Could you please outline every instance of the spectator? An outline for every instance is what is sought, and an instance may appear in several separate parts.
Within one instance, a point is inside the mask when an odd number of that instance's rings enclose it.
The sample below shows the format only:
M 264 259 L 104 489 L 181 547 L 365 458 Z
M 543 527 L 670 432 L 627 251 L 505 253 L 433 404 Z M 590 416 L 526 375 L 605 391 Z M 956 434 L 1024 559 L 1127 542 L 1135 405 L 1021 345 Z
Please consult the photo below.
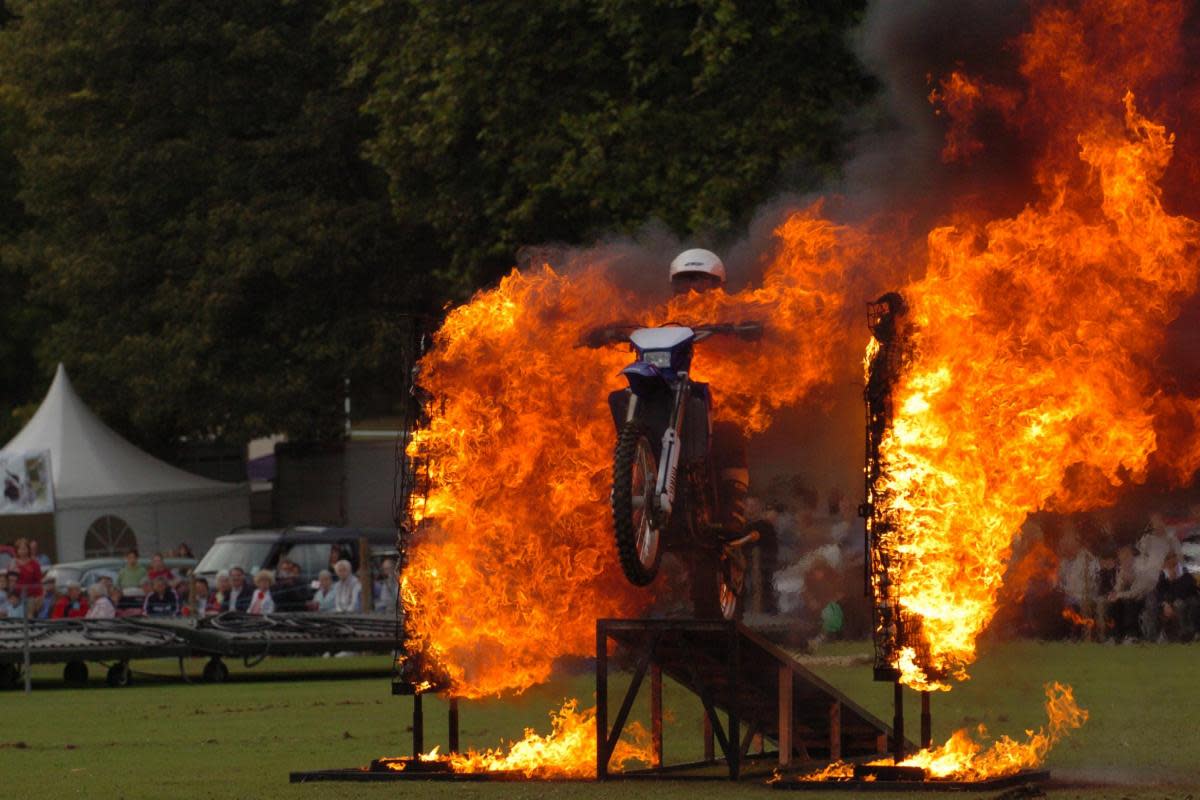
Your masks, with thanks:
M 276 611 L 284 612 L 295 612 L 304 611 L 311 591 L 301 578 L 299 565 L 287 559 L 283 559 L 279 562 L 276 581 L 270 593 L 275 602 Z
M 142 582 L 147 576 L 147 569 L 139 563 L 139 552 L 135 549 L 130 549 L 125 555 L 125 565 L 119 571 L 117 577 L 117 584 L 120 589 L 124 590 L 140 588 Z
M 8 591 L 8 582 L 7 573 L 0 573 L 0 619 L 19 616 Z M 16 605 L 19 605 L 19 598 L 16 598 Z
M 39 542 L 35 539 L 29 539 L 30 557 L 38 562 L 43 571 L 49 568 L 52 563 L 49 557 L 39 553 Z
M 227 571 L 222 570 L 217 572 L 216 581 L 216 590 L 214 596 L 215 601 L 219 611 L 228 610 L 228 599 L 231 592 L 231 580 Z
M 194 559 L 195 557 L 187 542 L 181 542 L 176 549 L 175 556 L 178 558 Z
M 10 592 L 4 597 L 7 604 L 7 617 L 11 619 L 19 619 L 25 617 L 25 611 L 21 597 L 14 592 Z
M 166 566 L 162 553 L 155 553 L 151 558 L 150 565 L 147 574 L 152 580 L 159 576 L 163 577 L 170 583 L 175 580 L 175 576 L 172 570 Z
M 192 581 L 191 589 L 183 609 L 184 615 L 196 618 L 201 618 L 217 614 L 220 609 L 216 596 L 210 593 L 207 580 L 202 577 L 195 577 Z
M 1075 614 L 1077 619 L 1096 620 L 1100 566 L 1098 560 L 1081 543 L 1078 535 L 1073 526 L 1068 525 L 1059 541 L 1059 551 L 1058 584 L 1062 594 L 1065 607 Z
M 107 619 L 116 617 L 116 606 L 109 598 L 104 585 L 98 582 L 88 588 L 89 606 L 85 617 L 89 619 Z
M 355 613 L 361 610 L 361 588 L 358 578 L 352 574 L 352 567 L 349 561 L 343 559 L 338 561 L 335 566 L 335 570 L 338 580 L 334 588 L 335 594 L 335 611 L 339 613 Z
M 141 607 L 138 605 L 131 607 L 124 602 L 124 594 L 120 587 L 114 585 L 108 592 L 108 596 L 115 610 L 118 617 L 134 616 L 141 614 Z
M 70 581 L 67 586 L 67 593 L 58 597 L 50 613 L 51 619 L 78 618 L 87 616 L 89 608 L 87 599 L 83 595 L 81 587 L 78 581 Z
M 178 597 L 168 584 L 167 580 L 164 576 L 160 575 L 152 580 L 152 591 L 146 595 L 143 604 L 143 614 L 149 617 L 173 617 L 179 614 L 179 604 Z
M 1166 557 L 1154 593 L 1159 612 L 1156 628 L 1160 631 L 1161 638 L 1176 641 L 1190 641 L 1195 637 L 1197 612 L 1200 607 L 1200 593 L 1193 576 L 1184 570 L 1177 555 L 1171 551 Z
M 309 610 L 325 613 L 336 612 L 336 594 L 333 582 L 333 575 L 327 570 L 321 570 L 318 576 L 318 587 L 308 605 Z
M 1113 589 L 1107 596 L 1108 606 L 1108 618 L 1106 622 L 1117 641 L 1129 642 L 1137 638 L 1139 631 L 1139 620 L 1145 596 L 1138 594 L 1136 559 L 1132 548 L 1126 545 L 1118 548 Z
M 1134 589 L 1136 596 L 1142 600 L 1143 606 L 1140 619 L 1142 632 L 1147 640 L 1156 640 L 1159 636 L 1160 609 L 1154 596 L 1159 577 L 1164 567 L 1167 556 L 1173 554 L 1177 557 L 1181 555 L 1181 546 L 1179 541 L 1167 527 L 1161 514 L 1155 513 L 1151 515 L 1147 532 L 1139 539 L 1137 547 L 1138 557 L 1136 564 L 1136 574 Z
M 274 576 L 270 570 L 260 570 L 255 576 L 255 589 L 246 613 L 257 615 L 269 615 L 275 611 L 275 603 L 270 590 L 274 580 Z
M 246 575 L 244 569 L 238 565 L 229 570 L 230 589 L 225 601 L 222 605 L 222 611 L 246 611 L 250 604 L 253 591 L 246 580 Z
M 9 569 L 17 573 L 16 584 L 12 588 L 20 595 L 30 598 L 42 598 L 44 591 L 42 583 L 43 578 L 41 565 L 32 556 L 29 540 L 22 538 L 13 543 L 16 554 Z
M 38 597 L 26 596 L 29 604 L 29 618 L 34 619 L 50 619 L 54 607 L 61 594 L 53 579 L 44 579 L 42 583 L 42 595 Z
M 191 583 L 189 579 L 184 577 L 179 577 L 174 580 L 172 586 L 180 603 L 181 610 L 187 603 L 190 595 Z
M 394 612 L 396 608 L 399 587 L 395 573 L 395 563 L 393 559 L 387 558 L 381 563 L 379 576 L 375 583 L 375 595 L 374 610 L 380 612 Z

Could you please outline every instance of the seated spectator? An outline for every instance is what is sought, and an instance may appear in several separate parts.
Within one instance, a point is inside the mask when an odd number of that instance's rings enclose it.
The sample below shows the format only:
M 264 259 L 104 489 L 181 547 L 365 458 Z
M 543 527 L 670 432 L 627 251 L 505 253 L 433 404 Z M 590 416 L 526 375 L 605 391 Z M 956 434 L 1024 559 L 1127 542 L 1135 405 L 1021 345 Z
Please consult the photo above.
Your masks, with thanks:
M 318 587 L 308 605 L 309 610 L 325 613 L 331 613 L 336 611 L 336 598 L 332 574 L 327 570 L 321 570 L 318 576 Z
M 30 619 L 50 619 L 52 611 L 62 593 L 58 589 L 57 584 L 51 579 L 46 579 L 42 585 L 41 597 L 27 596 Z
M 177 577 L 171 584 L 180 602 L 181 608 L 187 603 L 191 589 L 191 580 L 185 577 Z
M 125 555 L 125 564 L 119 571 L 117 577 L 117 586 L 123 590 L 138 589 L 147 575 L 146 567 L 139 563 L 139 552 L 135 549 L 130 549 Z
M 160 575 L 152 580 L 152 591 L 146 595 L 143 604 L 143 612 L 146 617 L 170 617 L 177 616 L 179 612 L 179 604 L 178 597 L 168 584 L 167 580 L 164 576 Z
M 186 558 L 191 559 L 195 558 L 194 554 L 189 546 L 186 542 L 181 542 L 176 549 L 175 553 L 175 557 L 180 558 Z
M 214 599 L 220 612 L 228 609 L 227 603 L 231 590 L 231 583 L 229 573 L 224 570 L 219 570 L 216 576 L 216 589 L 214 593 Z
M 255 577 L 255 589 L 246 613 L 254 615 L 269 615 L 275 611 L 275 603 L 270 590 L 275 577 L 270 570 L 260 570 Z
M 11 619 L 19 619 L 24 617 L 25 611 L 21 598 L 14 592 L 10 592 L 5 595 L 7 607 L 7 617 Z
M 229 592 L 222 606 L 222 611 L 240 611 L 244 612 L 248 609 L 253 591 L 248 582 L 243 568 L 239 566 L 231 567 L 229 572 L 230 586 Z
M 121 589 L 117 586 L 113 586 L 108 592 L 108 596 L 113 606 L 118 617 L 138 616 L 142 614 L 141 604 L 136 602 L 136 597 L 126 599 Z
M 65 595 L 60 595 L 56 600 L 50 613 L 50 618 L 54 619 L 75 618 L 85 617 L 89 611 L 88 601 L 83 595 L 81 587 L 78 581 L 70 581 L 67 586 L 67 591 Z
M 103 584 L 98 582 L 89 587 L 88 594 L 89 606 L 85 616 L 89 619 L 107 619 L 116 617 L 116 608 L 114 603 L 110 600 Z
M 301 578 L 299 565 L 287 559 L 283 559 L 279 563 L 276 580 L 271 592 L 277 611 L 284 612 L 296 612 L 305 610 L 311 591 Z
M 380 573 L 378 578 L 375 582 L 375 596 L 374 609 L 378 612 L 395 612 L 399 587 L 395 573 L 395 562 L 389 558 L 383 560 L 380 566 Z
M 15 617 L 19 616 L 10 596 L 7 589 L 7 574 L 5 573 L 0 584 L 0 619 Z M 16 598 L 16 605 L 19 605 L 19 598 Z
M 152 579 L 161 576 L 165 578 L 170 583 L 174 581 L 176 577 L 171 569 L 165 565 L 164 559 L 162 553 L 155 553 L 151 558 L 150 566 L 147 572 L 148 577 Z
M 1196 632 L 1197 612 L 1200 608 L 1200 592 L 1192 575 L 1184 570 L 1177 555 L 1172 552 L 1165 556 L 1163 568 L 1159 575 L 1155 591 L 1155 597 L 1159 611 L 1158 628 L 1162 638 L 1174 641 L 1192 641 Z
M 201 618 L 219 613 L 220 609 L 216 596 L 210 593 L 207 580 L 202 577 L 195 577 L 192 581 L 192 585 L 187 600 L 183 608 L 183 614 L 190 617 Z
M 335 612 L 340 613 L 356 613 L 361 611 L 361 587 L 358 578 L 352 574 L 352 567 L 349 561 L 343 559 L 337 562 L 335 569 L 338 580 L 334 588 L 335 592 Z

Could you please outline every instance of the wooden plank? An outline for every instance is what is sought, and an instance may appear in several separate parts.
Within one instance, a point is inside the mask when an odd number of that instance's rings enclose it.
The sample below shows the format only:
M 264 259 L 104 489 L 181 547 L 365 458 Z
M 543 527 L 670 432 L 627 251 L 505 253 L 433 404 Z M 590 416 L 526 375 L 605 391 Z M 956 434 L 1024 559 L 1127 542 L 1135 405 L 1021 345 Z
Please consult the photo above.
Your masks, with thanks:
M 840 760 L 842 757 L 842 734 L 841 725 L 842 707 L 840 701 L 834 700 L 829 707 L 829 740 L 830 760 Z
M 785 665 L 781 665 L 778 670 L 778 694 L 779 766 L 784 767 L 791 766 L 793 755 L 793 727 L 794 717 L 793 694 L 793 675 L 791 669 Z
M 652 767 L 659 768 L 664 766 L 663 745 L 662 692 L 662 672 L 660 667 L 656 664 L 651 667 L 650 676 L 651 680 L 650 703 L 650 710 L 652 734 Z

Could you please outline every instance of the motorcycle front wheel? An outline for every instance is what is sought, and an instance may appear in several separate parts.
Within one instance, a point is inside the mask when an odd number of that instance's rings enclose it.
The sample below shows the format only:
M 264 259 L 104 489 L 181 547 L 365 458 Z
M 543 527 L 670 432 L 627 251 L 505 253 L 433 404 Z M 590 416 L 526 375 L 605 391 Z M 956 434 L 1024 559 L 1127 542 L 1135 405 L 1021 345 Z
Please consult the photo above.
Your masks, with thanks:
M 615 453 L 613 471 L 612 504 L 615 537 L 620 564 L 627 579 L 636 586 L 645 586 L 651 583 L 657 574 L 662 555 L 661 531 L 666 525 L 655 519 L 654 500 L 658 469 L 657 461 L 645 427 L 637 422 L 627 422 L 621 428 Z

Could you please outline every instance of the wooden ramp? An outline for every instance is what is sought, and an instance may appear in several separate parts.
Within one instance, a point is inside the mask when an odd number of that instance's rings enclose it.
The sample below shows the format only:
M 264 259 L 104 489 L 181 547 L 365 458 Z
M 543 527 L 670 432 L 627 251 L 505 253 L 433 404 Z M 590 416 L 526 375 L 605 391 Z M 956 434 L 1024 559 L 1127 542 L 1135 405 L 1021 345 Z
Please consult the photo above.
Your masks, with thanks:
M 609 777 L 608 763 L 645 677 L 650 675 L 652 732 L 657 762 L 643 776 L 715 764 L 714 738 L 733 779 L 737 779 L 756 736 L 776 744 L 779 766 L 790 766 L 799 760 L 826 761 L 886 754 L 892 732 L 890 727 L 767 640 L 739 623 L 718 620 L 658 619 L 633 620 L 604 619 L 597 621 L 597 773 L 600 780 Z M 684 765 L 665 766 L 662 759 L 661 680 L 664 674 L 696 694 L 705 709 L 705 762 Z M 632 659 L 634 678 L 610 728 L 608 724 L 608 675 L 610 639 L 624 648 L 617 652 Z M 724 712 L 726 724 L 722 725 L 717 713 Z

